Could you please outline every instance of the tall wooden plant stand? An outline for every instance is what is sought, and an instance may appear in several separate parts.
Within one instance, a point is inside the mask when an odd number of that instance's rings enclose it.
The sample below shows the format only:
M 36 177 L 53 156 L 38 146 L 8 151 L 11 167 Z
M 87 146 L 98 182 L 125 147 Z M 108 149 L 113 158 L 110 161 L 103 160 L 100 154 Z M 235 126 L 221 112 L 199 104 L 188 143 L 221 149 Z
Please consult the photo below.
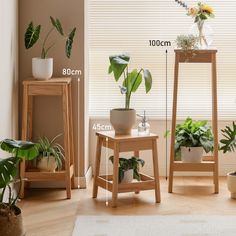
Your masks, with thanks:
M 71 78 L 51 78 L 53 79 L 41 81 L 33 79 L 34 80 L 28 80 L 23 82 L 23 99 L 22 122 L 22 140 L 32 140 L 32 129 L 33 107 L 33 97 L 38 96 L 59 96 L 62 98 L 63 114 L 62 112 L 63 118 L 64 139 L 65 161 L 65 166 L 64 170 L 60 171 L 50 172 L 40 172 L 36 169 L 32 169 L 27 161 L 22 161 L 20 167 L 20 175 L 22 179 L 26 178 L 28 182 L 39 181 L 64 181 L 66 185 L 66 193 L 67 198 L 71 198 L 71 188 L 74 184 L 74 147 L 73 136 L 72 113 L 72 106 L 71 83 Z M 24 196 L 24 183 L 21 189 L 20 196 L 22 199 Z M 57 113 L 55 117 L 58 115 Z
M 195 50 L 193 56 L 190 52 L 177 49 L 175 51 L 175 60 L 174 81 L 173 100 L 172 119 L 171 138 L 170 157 L 169 180 L 169 187 L 168 189 L 169 193 L 172 193 L 173 185 L 173 175 L 175 171 L 192 171 L 209 172 L 213 172 L 213 177 L 215 190 L 215 194 L 219 192 L 218 171 L 218 129 L 217 106 L 217 84 L 216 61 L 216 56 L 217 50 L 213 49 L 207 50 Z M 179 63 L 211 63 L 212 65 L 211 69 L 212 75 L 212 126 L 214 138 L 214 148 L 213 155 L 211 156 L 204 157 L 202 163 L 182 163 L 182 161 L 175 161 L 175 136 L 176 122 L 177 104 L 178 82 L 179 67 Z

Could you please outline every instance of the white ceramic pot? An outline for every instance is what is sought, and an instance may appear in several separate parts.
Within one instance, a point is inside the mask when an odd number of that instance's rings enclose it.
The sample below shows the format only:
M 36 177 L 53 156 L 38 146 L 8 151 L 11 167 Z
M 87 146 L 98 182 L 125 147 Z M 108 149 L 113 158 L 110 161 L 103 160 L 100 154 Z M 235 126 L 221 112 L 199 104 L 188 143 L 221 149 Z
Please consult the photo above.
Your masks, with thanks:
M 55 172 L 56 168 L 57 168 L 57 164 L 55 159 L 54 156 L 48 156 L 50 157 L 45 156 L 43 157 L 42 157 L 38 160 L 37 167 L 40 171 L 51 172 Z
M 136 111 L 133 109 L 125 109 L 122 108 L 118 109 L 112 109 L 110 112 L 110 121 L 117 135 L 121 134 L 123 135 L 132 133 L 131 132 L 132 128 L 136 122 Z
M 227 183 L 228 189 L 231 193 L 231 197 L 232 199 L 236 199 L 236 175 L 233 175 L 233 173 L 228 173 L 227 176 Z
M 130 169 L 124 172 L 124 177 L 122 181 L 120 182 L 123 183 L 131 183 L 133 180 L 133 172 L 134 174 L 133 169 Z
M 183 163 L 201 163 L 203 154 L 203 147 L 181 147 L 181 159 Z
M 47 80 L 51 78 L 53 73 L 53 58 L 44 58 L 46 59 L 38 58 L 32 58 L 32 73 L 34 78 L 41 80 Z

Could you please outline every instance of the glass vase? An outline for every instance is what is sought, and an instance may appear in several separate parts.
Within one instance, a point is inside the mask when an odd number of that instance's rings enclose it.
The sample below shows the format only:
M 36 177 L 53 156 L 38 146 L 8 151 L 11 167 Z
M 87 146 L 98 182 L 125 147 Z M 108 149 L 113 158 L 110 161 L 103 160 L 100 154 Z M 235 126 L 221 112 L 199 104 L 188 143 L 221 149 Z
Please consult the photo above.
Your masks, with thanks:
M 190 29 L 190 34 L 194 35 L 194 36 L 198 37 L 198 41 L 197 46 L 199 49 L 206 49 L 210 47 L 213 41 L 213 31 L 211 27 L 204 21 L 206 20 L 201 20 L 197 22 L 193 24 L 193 25 Z

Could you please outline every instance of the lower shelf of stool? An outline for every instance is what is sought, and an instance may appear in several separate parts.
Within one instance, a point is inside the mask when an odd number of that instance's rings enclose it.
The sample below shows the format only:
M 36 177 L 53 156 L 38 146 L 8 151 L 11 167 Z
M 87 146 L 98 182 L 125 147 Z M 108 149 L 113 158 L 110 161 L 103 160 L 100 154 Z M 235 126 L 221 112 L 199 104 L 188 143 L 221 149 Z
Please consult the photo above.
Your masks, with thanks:
M 150 190 L 155 189 L 155 179 L 147 175 L 141 173 L 141 181 L 134 182 L 128 183 L 122 183 L 118 184 L 118 193 L 131 192 L 135 192 L 139 191 Z M 112 192 L 113 183 L 112 182 L 113 176 L 111 175 L 104 175 L 102 176 L 98 176 L 96 180 L 98 186 L 103 188 L 111 192 Z
M 174 161 L 173 166 L 173 170 L 176 171 L 196 171 L 209 172 L 213 172 L 215 167 L 215 162 L 213 161 L 203 161 L 200 163 L 184 163 L 181 161 Z
M 38 181 L 65 181 L 66 175 L 67 175 L 67 171 L 66 170 L 51 172 L 43 172 L 36 170 L 38 169 L 35 169 L 27 171 L 26 170 L 25 175 L 26 181 L 31 181 L 29 182 Z M 73 165 L 71 165 L 70 168 L 70 178 L 72 178 L 73 174 Z

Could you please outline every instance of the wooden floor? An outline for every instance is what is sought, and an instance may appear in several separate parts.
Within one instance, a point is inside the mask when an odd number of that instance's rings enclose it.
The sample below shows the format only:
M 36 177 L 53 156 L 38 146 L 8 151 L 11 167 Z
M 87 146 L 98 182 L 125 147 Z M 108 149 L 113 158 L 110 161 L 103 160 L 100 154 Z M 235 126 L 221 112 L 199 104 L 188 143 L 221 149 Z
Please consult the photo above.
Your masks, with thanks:
M 168 195 L 167 188 L 167 181 L 163 178 L 161 181 L 161 194 L 162 200 L 161 204 L 154 204 L 155 195 L 153 191 L 145 191 L 138 194 L 130 193 L 124 194 L 120 194 L 118 198 L 118 207 L 114 209 L 105 205 L 106 195 L 106 191 L 101 189 L 98 192 L 98 199 L 95 200 L 91 198 L 92 194 L 92 183 L 90 183 L 89 188 L 85 190 L 73 190 L 71 200 L 65 200 L 65 191 L 63 190 L 31 189 L 26 192 L 26 198 L 20 202 L 20 206 L 22 207 L 25 227 L 28 236 L 71 236 L 76 216 L 83 215 L 161 215 L 180 214 L 219 215 L 236 214 L 236 200 L 232 200 L 229 195 L 226 185 L 226 178 L 220 178 L 220 194 L 213 194 L 212 178 L 204 177 L 179 177 L 174 179 L 174 193 Z M 111 194 L 108 193 L 109 200 L 111 200 Z

